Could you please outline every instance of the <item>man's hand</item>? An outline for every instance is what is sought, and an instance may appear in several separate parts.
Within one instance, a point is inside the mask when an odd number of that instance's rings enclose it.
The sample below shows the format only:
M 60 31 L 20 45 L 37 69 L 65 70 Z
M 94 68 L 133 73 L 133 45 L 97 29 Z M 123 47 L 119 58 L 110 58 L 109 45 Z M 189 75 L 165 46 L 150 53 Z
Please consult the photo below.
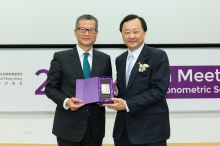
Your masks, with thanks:
M 82 101 L 76 98 L 72 97 L 73 98 L 69 98 L 66 103 L 66 105 L 72 110 L 70 111 L 75 111 L 82 107 L 83 106 L 85 105 L 83 104 L 77 104 L 76 106 L 75 102 L 80 102 Z
M 126 110 L 125 100 L 124 100 L 121 98 L 112 98 L 112 99 L 114 102 L 114 104 L 103 104 L 103 106 L 105 106 L 111 109 L 118 111 L 122 110 Z

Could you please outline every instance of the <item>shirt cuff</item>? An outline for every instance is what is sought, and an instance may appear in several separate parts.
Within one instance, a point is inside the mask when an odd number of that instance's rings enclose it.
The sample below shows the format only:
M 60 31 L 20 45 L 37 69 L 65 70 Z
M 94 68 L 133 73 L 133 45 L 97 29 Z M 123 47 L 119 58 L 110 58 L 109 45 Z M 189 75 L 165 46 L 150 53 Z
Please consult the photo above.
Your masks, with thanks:
M 129 112 L 129 109 L 125 100 L 126 111 Z
M 63 108 L 66 110 L 70 109 L 69 108 L 66 104 L 66 103 L 69 98 L 66 98 L 63 103 Z

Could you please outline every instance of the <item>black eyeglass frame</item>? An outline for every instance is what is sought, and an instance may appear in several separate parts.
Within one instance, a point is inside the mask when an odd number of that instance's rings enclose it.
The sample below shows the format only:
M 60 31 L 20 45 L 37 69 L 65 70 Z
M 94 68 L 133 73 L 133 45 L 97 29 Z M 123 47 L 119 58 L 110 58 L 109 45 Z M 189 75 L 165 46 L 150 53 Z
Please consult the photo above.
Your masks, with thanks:
M 79 30 L 80 33 L 86 33 L 87 30 L 89 32 L 87 33 L 94 34 L 97 30 L 96 28 L 91 28 L 79 27 L 76 29 Z M 81 32 L 81 29 L 83 28 L 85 31 L 83 32 Z M 90 30 L 94 30 L 94 32 L 92 33 L 91 32 Z

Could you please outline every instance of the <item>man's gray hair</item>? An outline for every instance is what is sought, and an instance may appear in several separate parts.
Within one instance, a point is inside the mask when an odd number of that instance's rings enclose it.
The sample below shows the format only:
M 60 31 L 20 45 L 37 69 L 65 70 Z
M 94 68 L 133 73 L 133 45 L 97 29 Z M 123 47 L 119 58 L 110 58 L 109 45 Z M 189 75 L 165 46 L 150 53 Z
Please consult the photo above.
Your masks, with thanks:
M 95 22 L 95 27 L 98 31 L 98 20 L 93 16 L 89 14 L 85 14 L 83 15 L 78 17 L 76 21 L 75 29 L 79 28 L 78 27 L 79 21 L 82 20 L 94 20 Z

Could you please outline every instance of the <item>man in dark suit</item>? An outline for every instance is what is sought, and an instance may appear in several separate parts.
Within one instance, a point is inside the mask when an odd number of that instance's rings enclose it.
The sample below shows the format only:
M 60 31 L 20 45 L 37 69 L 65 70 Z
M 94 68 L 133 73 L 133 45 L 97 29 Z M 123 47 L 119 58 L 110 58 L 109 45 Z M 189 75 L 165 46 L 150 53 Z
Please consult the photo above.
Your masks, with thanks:
M 113 135 L 115 146 L 166 146 L 166 141 L 170 136 L 169 112 L 167 103 L 165 98 L 169 84 L 170 76 L 169 62 L 166 53 L 162 50 L 147 46 L 144 42 L 146 36 L 147 26 L 145 21 L 143 18 L 136 15 L 128 15 L 121 21 L 120 28 L 124 42 L 127 46 L 128 50 L 116 58 L 117 81 L 116 86 L 118 90 L 117 97 L 119 98 L 113 98 L 115 104 L 104 104 L 108 107 L 117 111 L 113 133 Z
M 102 76 L 112 76 L 112 69 L 111 65 L 110 56 L 108 55 L 93 49 L 93 45 L 95 41 L 98 34 L 98 21 L 94 16 L 90 15 L 81 15 L 76 21 L 76 26 L 74 32 L 78 42 L 76 46 L 73 49 L 54 53 L 54 57 L 53 57 L 49 71 L 47 80 L 47 84 L 45 88 L 45 93 L 51 100 L 57 104 L 54 120 L 52 133 L 57 136 L 57 141 L 59 146 L 101 146 L 104 137 L 105 131 L 105 107 L 100 107 L 95 103 L 85 105 L 83 104 L 75 104 L 75 102 L 80 102 L 80 100 L 75 97 L 76 91 L 76 79 L 82 79 L 91 77 Z

